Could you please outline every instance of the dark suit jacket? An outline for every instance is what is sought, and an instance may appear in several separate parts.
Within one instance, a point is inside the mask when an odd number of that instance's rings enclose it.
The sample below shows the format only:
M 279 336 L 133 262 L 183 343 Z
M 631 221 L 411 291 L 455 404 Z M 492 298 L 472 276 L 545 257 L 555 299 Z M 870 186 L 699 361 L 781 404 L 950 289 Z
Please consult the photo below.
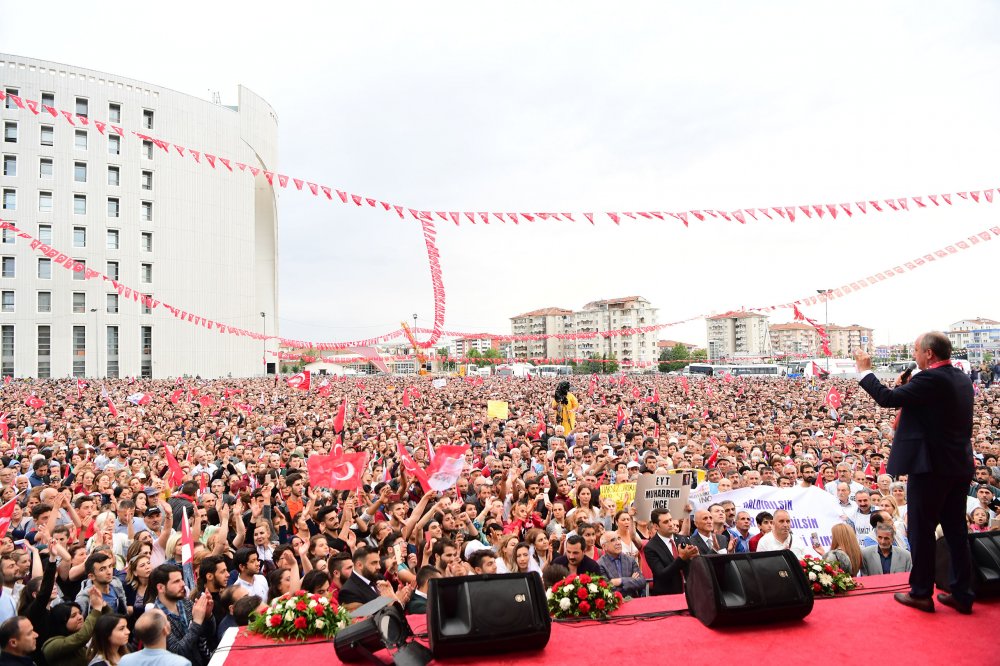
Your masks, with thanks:
M 593 559 L 588 556 L 584 555 L 583 559 L 577 570 L 577 574 L 585 573 L 591 575 L 603 576 L 604 574 L 599 564 Z M 568 558 L 564 555 L 560 555 L 552 560 L 552 564 L 560 564 L 565 567 L 569 568 Z
M 405 611 L 406 614 L 422 614 L 426 613 L 427 607 L 427 598 L 415 593 L 411 597 L 410 601 L 407 604 Z
M 643 549 L 643 554 L 652 573 L 653 579 L 650 595 L 682 594 L 683 590 L 682 574 L 687 571 L 689 562 L 680 558 L 674 558 L 668 547 L 658 535 L 654 534 L 645 545 Z M 678 547 L 682 544 L 678 542 Z
M 694 532 L 688 539 L 691 545 L 695 545 L 702 555 L 713 554 L 719 554 L 714 550 L 709 548 L 698 532 Z M 731 537 L 728 533 L 716 534 L 720 549 L 726 549 Z
M 970 378 L 957 368 L 949 365 L 922 371 L 913 375 L 907 383 L 893 389 L 886 388 L 872 373 L 862 378 L 860 385 L 881 407 L 902 408 L 886 471 L 891 475 L 935 473 L 945 475 L 973 478 L 974 466 L 971 445 L 974 391 Z
M 352 573 L 351 577 L 347 580 L 341 589 L 339 595 L 338 600 L 341 605 L 356 603 L 364 604 L 375 599 L 379 596 L 377 592 L 369 586 L 364 583 L 358 575 Z

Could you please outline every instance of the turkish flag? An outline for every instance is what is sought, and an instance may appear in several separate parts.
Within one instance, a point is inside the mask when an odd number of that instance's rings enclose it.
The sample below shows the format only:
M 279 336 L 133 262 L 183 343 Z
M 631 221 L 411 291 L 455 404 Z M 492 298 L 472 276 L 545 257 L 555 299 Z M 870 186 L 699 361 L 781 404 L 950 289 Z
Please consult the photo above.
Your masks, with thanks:
M 328 380 L 324 380 L 322 384 L 319 386 L 318 391 L 319 394 L 324 397 L 328 397 L 332 391 L 332 388 Z
M 9 425 L 7 419 L 9 413 L 4 413 L 0 418 L 0 439 L 6 440 L 7 438 Z
M 184 473 L 173 453 L 164 445 L 164 450 L 169 470 L 168 481 L 173 488 L 182 485 Z
M 199 494 L 205 494 L 208 490 L 207 482 L 206 480 L 207 474 L 201 473 L 199 476 Z
M 710 469 L 715 466 L 718 458 L 719 446 L 718 440 L 713 436 L 710 439 L 712 453 L 706 462 L 706 468 Z
M 429 485 L 431 489 L 442 492 L 455 486 L 464 468 L 465 462 L 465 454 L 468 449 L 467 445 L 447 445 L 437 447 L 434 459 L 426 470 Z
M 340 457 L 344 452 L 343 442 L 343 438 L 342 434 L 338 434 L 336 439 L 331 449 L 331 455 L 335 457 Z
M 634 399 L 640 399 L 641 395 L 641 391 L 638 386 L 633 389 L 633 390 L 632 394 Z
M 658 388 L 654 388 L 654 392 L 650 399 L 649 398 L 650 402 L 651 402 L 655 404 L 659 404 L 660 400 L 660 397 L 658 392 Z
M 181 541 L 182 546 L 181 549 L 182 554 L 181 561 L 182 565 L 193 564 L 194 543 L 190 531 L 186 509 L 186 506 L 182 506 Z
M 198 400 L 199 404 L 203 407 L 208 407 L 214 405 L 216 402 L 212 397 L 207 395 L 202 395 Z
M 544 412 L 540 411 L 538 415 L 538 427 L 535 433 L 535 439 L 540 439 L 545 436 L 546 430 L 546 425 L 545 416 Z
M 398 443 L 397 448 L 400 458 L 402 464 L 407 473 L 419 481 L 424 491 L 427 492 L 431 490 L 428 481 L 428 475 L 412 457 L 403 445 Z
M 175 389 L 171 394 L 169 398 L 170 402 L 174 404 L 177 404 L 184 393 L 184 389 Z
M 15 503 L 17 500 L 17 496 L 16 496 L 0 507 L 0 540 L 4 537 L 8 531 L 9 527 L 15 507 Z
M 347 400 L 345 396 L 337 415 L 334 420 L 334 431 L 341 434 L 344 430 L 346 415 Z
M 690 393 L 689 392 L 689 383 L 687 377 L 682 376 L 681 381 L 682 386 L 685 393 L 686 394 Z
M 620 430 L 623 426 L 625 422 L 625 414 L 623 408 L 619 403 L 618 407 L 615 426 L 616 430 Z
M 366 467 L 369 456 L 368 452 L 348 453 L 340 456 L 324 455 L 313 455 L 308 458 L 307 462 L 310 484 L 319 487 L 324 487 L 336 490 L 354 490 L 362 486 L 362 476 Z
M 843 404 L 841 395 L 835 386 L 831 386 L 826 397 L 826 404 L 835 409 L 839 409 Z
M 286 380 L 288 386 L 299 390 L 308 391 L 310 387 L 311 374 L 310 371 L 302 371 L 304 372 L 297 373 L 293 375 Z
M 45 402 L 36 396 L 33 395 L 28 397 L 25 401 L 25 405 L 33 409 L 39 409 L 45 406 Z
M 404 408 L 409 408 L 410 405 L 409 390 L 408 388 L 404 388 L 402 399 L 402 404 Z

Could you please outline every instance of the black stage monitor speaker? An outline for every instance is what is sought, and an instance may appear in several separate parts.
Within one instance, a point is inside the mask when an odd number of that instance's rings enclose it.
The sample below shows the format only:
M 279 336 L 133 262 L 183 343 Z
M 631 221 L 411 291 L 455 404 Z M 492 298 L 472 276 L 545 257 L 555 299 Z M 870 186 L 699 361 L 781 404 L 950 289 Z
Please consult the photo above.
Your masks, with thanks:
M 430 647 L 436 658 L 542 649 L 550 638 L 551 623 L 541 578 L 537 573 L 524 574 L 502 574 L 430 579 L 428 591 L 427 619 Z
M 972 561 L 972 583 L 973 591 L 977 598 L 984 598 L 1000 596 L 1000 532 L 993 531 L 980 533 L 972 533 L 968 535 Z M 936 541 L 936 584 L 939 589 L 950 592 L 949 570 L 950 566 L 950 555 L 946 540 L 942 537 Z
M 802 619 L 812 611 L 813 596 L 798 559 L 790 550 L 768 552 L 700 556 L 692 559 L 686 579 L 685 593 L 690 612 L 706 626 L 717 627 Z

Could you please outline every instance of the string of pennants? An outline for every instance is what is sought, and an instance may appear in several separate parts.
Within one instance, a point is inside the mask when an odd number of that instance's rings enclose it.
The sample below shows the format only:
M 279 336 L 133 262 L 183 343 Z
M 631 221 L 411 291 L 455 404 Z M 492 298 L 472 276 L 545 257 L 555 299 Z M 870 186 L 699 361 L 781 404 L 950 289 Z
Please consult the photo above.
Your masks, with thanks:
M 232 159 L 172 143 L 145 133 L 127 129 L 119 125 L 106 123 L 0 91 L 0 102 L 9 99 L 17 109 L 27 110 L 36 115 L 46 113 L 75 127 L 93 125 L 100 134 L 113 133 L 123 137 L 132 136 L 151 143 L 168 154 L 192 161 L 207 168 L 247 173 L 253 177 L 263 176 L 272 187 L 288 188 L 290 182 L 297 191 L 308 191 L 314 196 L 356 207 L 377 209 L 423 222 L 443 221 L 456 224 L 529 223 L 548 220 L 571 222 L 586 221 L 595 225 L 595 219 L 607 219 L 617 225 L 624 221 L 666 221 L 670 218 L 688 226 L 691 221 L 721 220 L 746 224 L 750 222 L 779 221 L 795 222 L 802 218 L 822 220 L 827 216 L 836 220 L 839 214 L 849 217 L 894 211 L 898 212 L 953 205 L 956 197 L 964 201 L 992 203 L 1000 193 L 998 187 L 942 193 L 830 203 L 757 207 L 744 207 L 726 210 L 704 208 L 700 209 L 645 211 L 562 212 L 424 211 L 365 195 L 352 193 L 297 177 L 274 172 Z
M 539 365 L 563 365 L 571 363 L 584 363 L 617 364 L 623 367 L 653 367 L 662 362 L 697 362 L 705 360 L 692 358 L 680 359 L 670 359 L 666 361 L 635 361 L 612 359 L 599 359 L 584 357 L 513 357 L 499 358 L 439 355 L 425 355 L 424 359 L 431 362 L 467 364 L 487 364 L 494 365 L 524 363 L 531 363 Z M 327 357 L 287 352 L 268 352 L 282 361 L 312 363 L 318 362 L 327 364 L 346 365 L 372 362 L 372 356 Z M 785 359 L 806 358 L 807 354 L 802 353 L 794 354 L 777 353 L 770 356 L 752 356 L 740 357 L 739 362 L 746 362 L 780 358 Z M 413 360 L 417 358 L 415 354 L 399 354 L 395 355 L 380 355 L 379 359 L 384 362 L 403 361 Z

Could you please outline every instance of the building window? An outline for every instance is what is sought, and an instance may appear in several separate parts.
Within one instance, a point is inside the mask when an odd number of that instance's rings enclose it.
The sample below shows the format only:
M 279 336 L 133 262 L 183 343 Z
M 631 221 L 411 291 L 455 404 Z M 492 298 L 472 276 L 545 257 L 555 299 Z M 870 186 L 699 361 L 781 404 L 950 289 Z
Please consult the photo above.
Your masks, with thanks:
M 16 190 L 11 188 L 6 188 L 2 190 L 3 201 L 2 206 L 3 210 L 16 210 Z
M 152 378 L 152 326 L 142 326 L 140 335 L 141 339 L 140 358 L 140 375 L 144 378 Z
M 81 150 L 87 150 L 88 146 L 88 133 L 84 130 L 76 130 L 74 134 L 74 145 L 76 149 Z
M 18 143 L 18 126 L 17 122 L 11 121 L 4 122 L 4 143 Z
M 148 222 L 152 221 L 153 217 L 153 202 L 143 201 L 141 204 L 141 220 Z
M 41 96 L 41 104 L 51 107 L 55 108 L 55 98 L 54 93 L 48 92 L 43 92 Z
M 109 111 L 108 116 L 109 122 L 120 123 L 121 121 L 121 105 L 118 103 L 109 103 Z
M 52 212 L 53 206 L 53 194 L 49 191 L 39 191 L 39 199 L 38 208 L 39 212 Z
M 119 310 L 119 295 L 116 293 L 107 293 L 106 296 L 106 310 L 108 314 L 118 314 Z
M 143 170 L 141 173 L 141 184 L 143 190 L 153 190 L 153 171 Z
M 153 232 L 141 232 L 141 250 L 144 252 L 153 252 Z
M 72 299 L 72 313 L 86 313 L 86 296 L 85 292 L 74 292 Z
M 74 214 L 81 215 L 85 215 L 87 211 L 87 202 L 86 195 L 78 194 L 74 196 Z
M 84 117 L 88 117 L 89 113 L 89 104 L 87 99 L 78 97 L 75 101 L 75 110 L 76 115 Z
M 106 341 L 107 361 L 107 375 L 110 379 L 119 377 L 119 330 L 118 326 L 107 326 L 106 331 L 107 343 Z
M 5 107 L 7 109 L 16 109 L 17 107 L 13 100 L 9 97 L 12 95 L 16 96 L 20 94 L 17 88 L 5 88 L 5 92 L 7 96 Z
M 4 325 L 0 334 L 0 373 L 5 377 L 13 377 L 14 371 L 14 325 Z
M 78 248 L 86 248 L 86 227 L 73 227 L 73 247 Z
M 39 291 L 37 294 L 37 311 L 40 313 L 51 313 L 52 295 L 50 291 Z
M 15 292 L 11 290 L 2 291 L 2 298 L 0 298 L 0 311 L 7 313 L 11 313 L 15 311 Z
M 86 262 L 81 259 L 74 259 L 73 261 L 80 264 L 83 268 L 79 271 L 74 270 L 72 274 L 73 276 L 72 280 L 83 281 L 85 278 L 85 272 Z
M 39 258 L 37 266 L 37 277 L 40 279 L 51 279 L 52 275 L 52 266 L 51 259 L 47 258 Z
M 87 182 L 87 162 L 74 162 L 74 182 L 85 183 Z
M 3 155 L 3 176 L 15 177 L 17 174 L 17 157 L 13 155 Z
M 108 229 L 106 233 L 106 250 L 120 250 L 120 231 L 116 229 Z
M 39 325 L 37 328 L 37 357 L 38 371 L 37 373 L 39 378 L 49 378 L 51 375 L 51 327 L 48 325 Z
M 119 274 L 119 261 L 108 261 L 106 265 L 106 275 L 111 279 L 117 281 L 120 279 Z
M 141 314 L 146 315 L 151 314 L 152 309 L 146 304 L 150 301 L 145 300 L 147 299 L 152 300 L 152 294 L 143 294 L 140 300 L 141 306 Z
M 142 154 L 145 159 L 149 160 L 153 160 L 153 142 L 145 140 L 142 143 Z
M 118 135 L 108 135 L 108 153 L 112 155 L 120 155 L 121 149 L 121 137 Z
M 147 109 L 143 109 L 143 127 L 147 129 L 153 129 L 153 123 L 154 111 Z
M 116 166 L 108 166 L 108 186 L 120 186 L 120 168 Z
M 153 265 L 149 263 L 142 263 L 141 266 L 141 281 L 145 284 L 151 284 L 153 280 Z
M 15 258 L 11 256 L 5 256 L 0 259 L 0 277 L 5 278 L 15 278 Z
M 52 241 L 52 229 L 51 225 L 39 225 L 38 230 L 38 240 L 42 243 L 49 245 L 51 245 Z
M 109 197 L 107 200 L 107 214 L 109 218 L 118 218 L 120 210 L 120 202 L 119 198 L 115 197 Z
M 54 146 L 54 128 L 50 125 L 40 125 L 40 145 L 45 146 Z
M 43 179 L 52 179 L 54 175 L 53 158 L 40 158 L 39 163 L 39 177 Z
M 15 237 L 14 232 L 10 229 L 4 229 L 0 238 L 0 244 L 8 244 L 13 245 L 15 242 Z
M 86 330 L 85 326 L 73 326 L 72 335 L 72 346 L 73 355 L 72 372 L 74 377 L 84 377 L 86 372 Z

